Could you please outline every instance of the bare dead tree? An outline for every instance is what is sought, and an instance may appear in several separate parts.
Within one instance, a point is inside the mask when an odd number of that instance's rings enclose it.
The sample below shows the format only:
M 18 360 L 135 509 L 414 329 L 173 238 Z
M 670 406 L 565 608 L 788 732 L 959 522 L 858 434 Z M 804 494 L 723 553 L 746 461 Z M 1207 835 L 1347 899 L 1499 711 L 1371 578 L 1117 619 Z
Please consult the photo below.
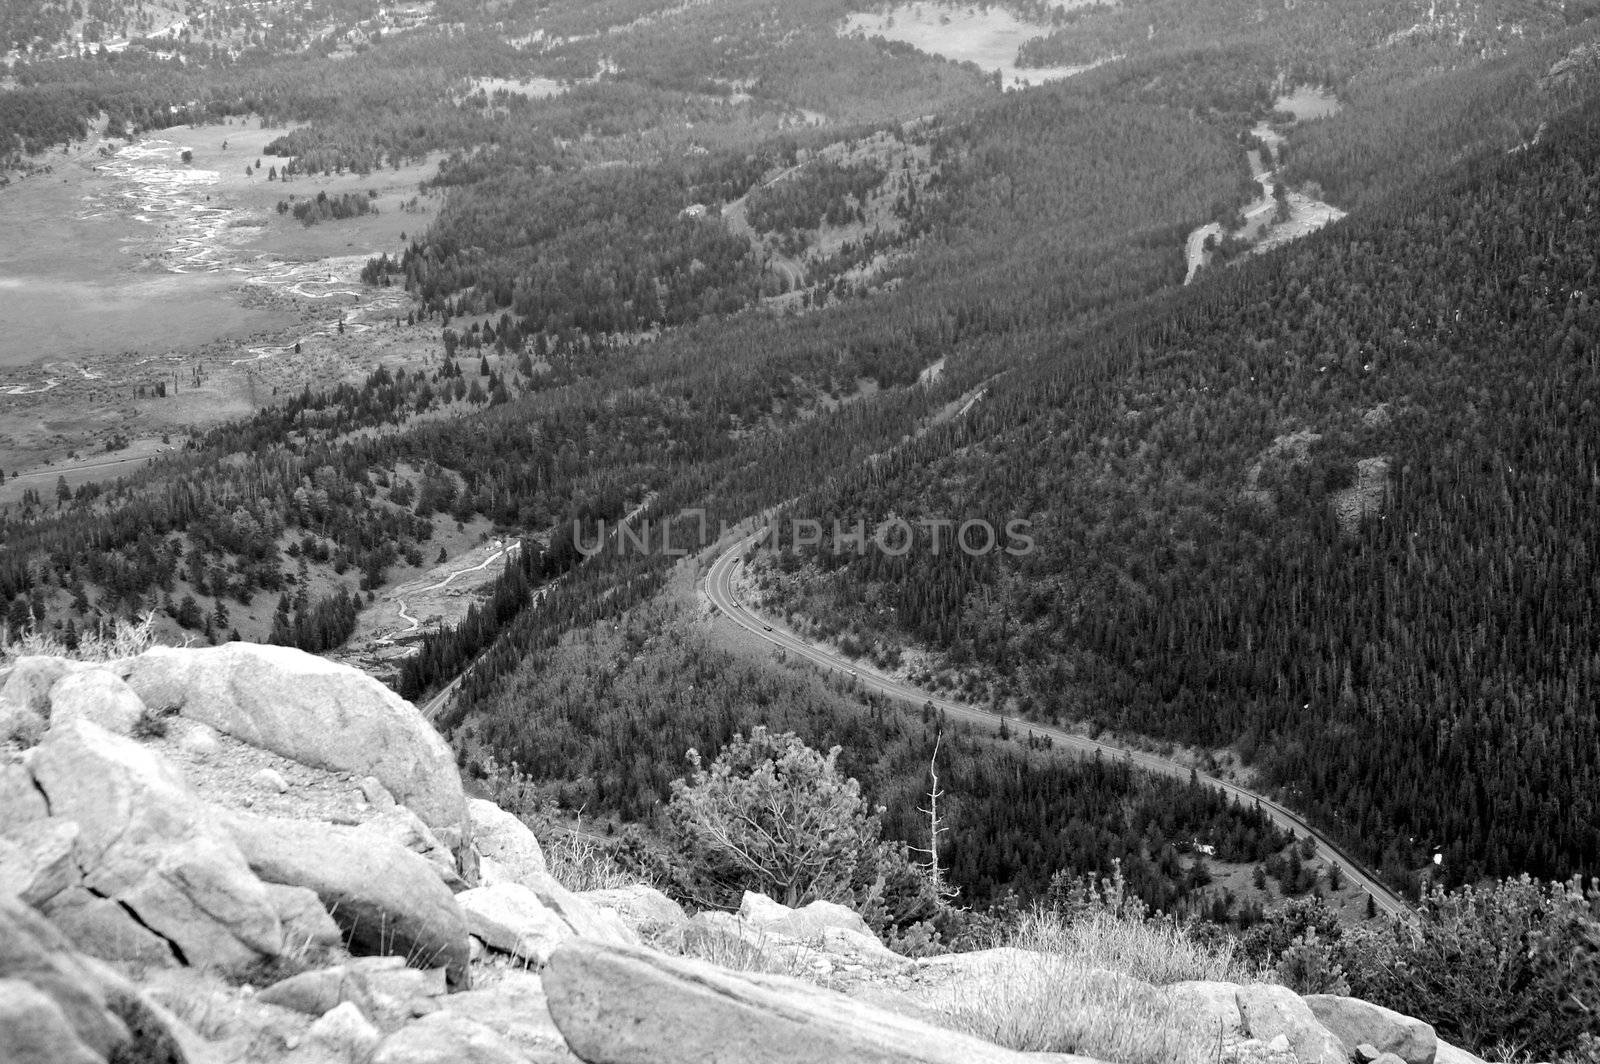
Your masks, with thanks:
M 943 869 L 939 861 L 939 838 L 948 831 L 939 815 L 939 799 L 945 794 L 939 785 L 937 770 L 937 758 L 942 738 L 942 731 L 936 737 L 935 747 L 930 758 L 930 789 L 928 793 L 929 807 L 918 809 L 929 817 L 929 847 L 908 847 L 911 852 L 926 856 L 925 873 L 936 894 L 941 897 L 953 899 L 959 892 L 959 888 L 945 884 Z

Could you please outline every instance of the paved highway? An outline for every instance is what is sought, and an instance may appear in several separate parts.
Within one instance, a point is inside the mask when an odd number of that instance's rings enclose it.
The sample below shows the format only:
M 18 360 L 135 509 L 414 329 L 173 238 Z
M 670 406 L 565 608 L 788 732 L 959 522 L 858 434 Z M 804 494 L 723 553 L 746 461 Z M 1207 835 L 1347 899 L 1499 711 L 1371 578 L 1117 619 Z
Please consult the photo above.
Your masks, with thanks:
M 738 541 L 717 557 L 705 576 L 705 588 L 713 606 L 739 626 L 776 647 L 822 667 L 851 676 L 864 689 L 919 707 L 930 703 L 948 716 L 990 729 L 998 729 L 1000 719 L 988 710 L 948 700 L 903 682 L 802 639 L 781 624 L 744 606 L 733 589 L 732 579 L 746 552 L 761 537 L 758 531 Z M 1371 895 L 1380 911 L 1413 923 L 1417 917 L 1411 906 L 1335 843 L 1280 803 L 1235 784 L 1198 772 L 1199 781 L 1247 804 L 1256 803 L 1277 826 L 1314 839 L 1323 858 L 1337 864 L 1349 879 Z M 1140 769 L 1189 780 L 1192 768 L 1150 753 L 1112 746 L 1078 734 L 1023 720 L 1014 720 L 1013 727 L 1051 738 L 1055 746 L 1092 756 L 1098 752 L 1109 758 L 1125 759 Z

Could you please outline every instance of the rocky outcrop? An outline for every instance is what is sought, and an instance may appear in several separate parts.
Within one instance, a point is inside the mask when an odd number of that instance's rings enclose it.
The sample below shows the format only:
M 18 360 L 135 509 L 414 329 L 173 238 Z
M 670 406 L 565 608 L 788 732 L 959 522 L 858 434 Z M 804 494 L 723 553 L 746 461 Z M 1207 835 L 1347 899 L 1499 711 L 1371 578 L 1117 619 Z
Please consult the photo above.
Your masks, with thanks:
M 290 648 L 233 642 L 216 648 L 194 649 L 153 648 L 126 664 L 126 681 L 149 708 L 174 711 L 261 748 L 308 765 L 376 777 L 397 801 L 414 811 L 448 845 L 459 843 L 465 807 L 457 768 L 448 746 L 414 707 L 358 670 Z
M 0 1059 L 9 1064 L 105 1064 L 110 1061 L 138 1061 L 142 1064 L 184 1064 L 185 1056 L 168 1025 L 131 985 L 107 969 L 77 955 L 63 936 L 33 909 L 13 899 L 0 897 Z
M 344 935 L 347 948 L 359 955 L 400 955 L 419 968 L 446 968 L 451 986 L 464 988 L 469 984 L 467 928 L 461 908 L 430 862 L 379 834 L 356 828 L 236 814 L 228 814 L 225 825 L 254 873 L 267 882 L 306 888 L 315 892 Z
M 487 801 L 465 802 L 448 749 L 414 709 L 362 675 L 283 648 L 235 646 L 208 650 L 161 650 L 107 666 L 34 658 L 5 677 L 0 741 L 28 752 L 0 751 L 0 1054 L 5 1064 L 234 1064 L 562 1064 L 855 1061 L 904 1064 L 1095 1064 L 1066 1054 L 1017 1054 L 953 1029 L 973 1024 L 974 1002 L 1072 1011 L 1062 1029 L 1068 1042 L 1090 1030 L 1120 1034 L 1129 1022 L 1180 1027 L 1232 1064 L 1349 1064 L 1348 1048 L 1372 1064 L 1483 1064 L 1434 1038 L 1427 1025 L 1350 998 L 1300 998 L 1282 987 L 1193 982 L 1160 988 L 1114 972 L 1074 969 L 1061 957 L 1008 948 L 910 961 L 885 947 L 856 912 L 823 901 L 792 909 L 750 892 L 737 913 L 685 911 L 648 885 L 574 894 L 551 877 L 538 841 L 522 821 Z M 147 995 L 72 946 L 132 963 L 151 986 Z M 719 959 L 740 973 L 674 953 Z M 256 992 L 263 974 L 287 974 Z
M 1438 1043 L 1434 1030 L 1429 1024 L 1375 1004 L 1347 996 L 1327 995 L 1309 995 L 1304 1000 L 1319 1022 L 1350 1048 L 1366 1043 L 1381 1053 L 1393 1054 L 1408 1064 L 1435 1064 Z
M 207 807 L 162 759 L 132 740 L 113 735 L 81 716 L 55 722 L 30 760 L 29 771 L 50 815 L 43 819 L 12 823 L 3 829 L 14 843 L 43 854 L 70 836 L 71 870 L 54 860 L 42 865 L 46 874 L 21 890 L 84 950 L 110 958 L 158 959 L 171 963 L 201 962 L 224 967 L 243 965 L 280 952 L 284 941 L 276 905 Z M 63 884 L 53 892 L 46 884 Z
M 793 979 L 737 975 L 700 961 L 669 957 L 648 949 L 574 941 L 555 951 L 543 981 L 551 1013 L 571 1049 L 588 1064 L 729 1064 L 762 1061 L 877 1064 L 1022 1064 L 1032 1058 L 947 1029 L 941 1029 Z

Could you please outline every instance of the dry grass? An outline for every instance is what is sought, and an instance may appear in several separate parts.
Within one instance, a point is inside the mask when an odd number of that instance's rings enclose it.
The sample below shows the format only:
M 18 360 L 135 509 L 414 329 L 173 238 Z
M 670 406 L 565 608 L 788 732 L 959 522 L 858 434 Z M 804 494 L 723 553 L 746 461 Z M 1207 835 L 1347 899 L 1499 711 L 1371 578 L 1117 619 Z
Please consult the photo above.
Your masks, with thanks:
M 1119 1064 L 1215 1064 L 1223 1051 L 1217 1032 L 1172 1006 L 1161 986 L 1189 980 L 1256 982 L 1261 975 L 1235 955 L 1231 942 L 1213 948 L 1192 940 L 1173 924 L 1093 909 L 1068 922 L 1050 911 L 1038 910 L 1021 917 L 1007 944 L 1034 956 L 1008 961 L 979 987 L 957 987 L 947 1008 L 950 1025 L 1018 1051 L 1075 1053 Z
M 21 657 L 32 656 L 58 657 L 87 662 L 107 662 L 137 656 L 154 645 L 154 613 L 148 613 L 138 622 L 117 621 L 80 634 L 77 649 L 70 649 L 52 632 L 27 632 L 11 643 L 0 648 L 0 668 L 8 667 Z
M 665 931 L 650 944 L 664 952 L 704 961 L 730 971 L 786 976 L 817 983 L 817 974 L 809 962 L 816 954 L 797 943 L 775 941 L 758 929 L 742 929 L 742 933 L 696 924 L 684 924 Z
M 1073 1053 L 1119 1064 L 1214 1064 L 1221 1058 L 1220 1036 L 1195 1019 L 1174 1011 L 1161 991 L 1105 972 L 1079 967 L 1063 957 L 1050 956 L 1044 965 L 1018 965 L 1014 970 L 999 972 L 981 988 L 962 988 L 948 1013 L 951 1026 L 1017 1051 Z
M 620 888 L 648 882 L 648 878 L 640 871 L 623 867 L 606 845 L 581 831 L 565 829 L 547 822 L 543 830 L 536 830 L 550 874 L 556 881 L 574 892 Z
M 1199 943 L 1169 921 L 1148 921 L 1092 910 L 1069 922 L 1045 910 L 1034 910 L 1019 918 L 1008 945 L 1061 957 L 1072 967 L 1116 972 L 1158 986 L 1190 980 L 1217 981 L 1245 984 L 1270 979 L 1238 954 L 1233 939 L 1225 939 L 1215 946 Z

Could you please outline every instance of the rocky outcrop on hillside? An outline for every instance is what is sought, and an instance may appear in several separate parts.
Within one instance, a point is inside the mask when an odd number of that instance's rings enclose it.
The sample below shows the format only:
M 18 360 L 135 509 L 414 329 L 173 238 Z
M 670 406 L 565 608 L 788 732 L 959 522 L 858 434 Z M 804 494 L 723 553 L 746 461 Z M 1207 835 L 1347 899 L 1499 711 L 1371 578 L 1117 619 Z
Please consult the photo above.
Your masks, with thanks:
M 1068 1054 L 1013 1052 L 965 1031 L 962 1006 L 1018 982 L 1045 985 L 1059 976 L 1060 959 L 1011 949 L 911 960 L 885 947 L 855 912 L 823 901 L 793 909 L 751 892 L 736 912 L 693 915 L 647 884 L 577 893 L 552 876 L 539 841 L 521 820 L 490 802 L 466 799 L 447 746 L 414 708 L 357 671 L 283 648 L 234 645 L 213 650 L 154 650 L 130 660 L 94 665 L 40 657 L 20 660 L 0 688 L 0 829 L 0 1059 L 10 1064 L 229 1064 L 624 1064 L 628 1062 L 961 1062 L 1088 1061 Z M 1159 988 L 1111 972 L 1072 972 L 1072 977 L 1223 1046 L 1223 1064 L 1482 1064 L 1437 1039 L 1428 1025 L 1351 998 L 1300 997 L 1278 986 L 1194 983 Z

